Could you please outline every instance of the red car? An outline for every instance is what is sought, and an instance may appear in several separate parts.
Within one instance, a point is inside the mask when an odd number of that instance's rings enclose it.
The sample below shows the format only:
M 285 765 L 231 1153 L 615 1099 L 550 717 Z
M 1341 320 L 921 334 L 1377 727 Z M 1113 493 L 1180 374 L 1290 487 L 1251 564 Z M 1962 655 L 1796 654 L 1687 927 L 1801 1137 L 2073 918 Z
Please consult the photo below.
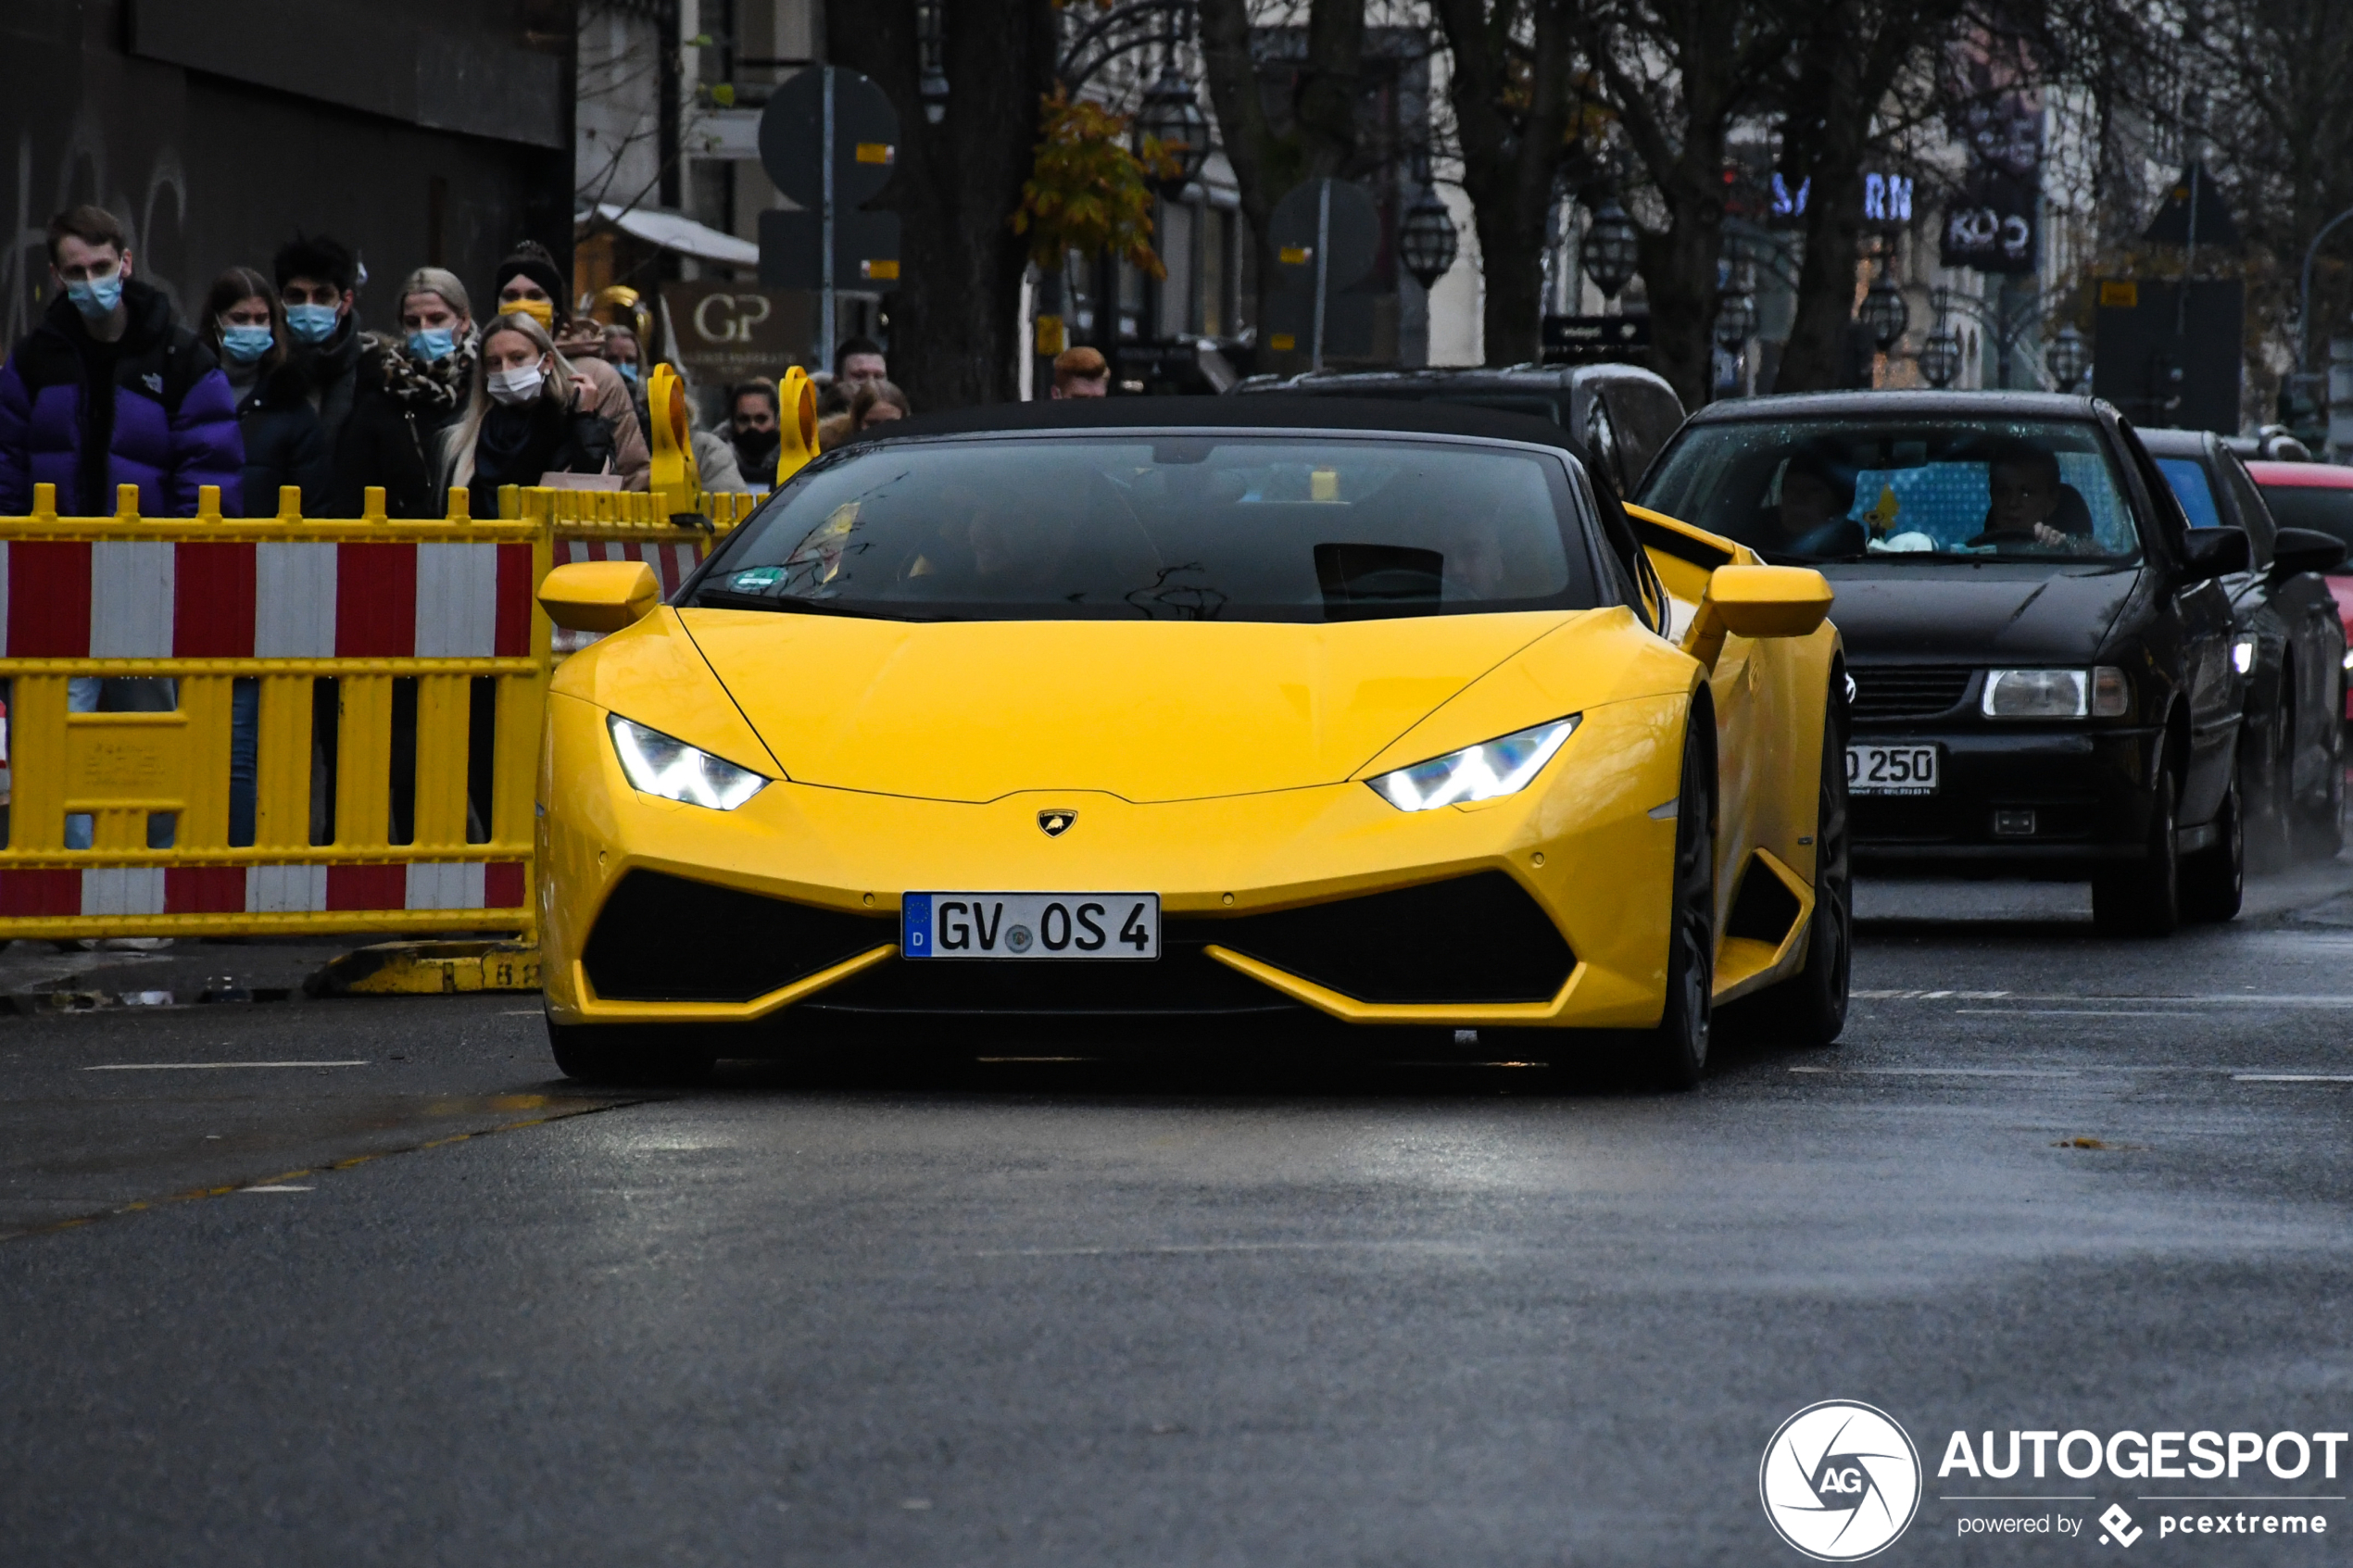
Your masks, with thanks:
M 2251 460 L 2246 465 L 2276 522 L 2282 527 L 2314 530 L 2340 539 L 2353 551 L 2353 468 L 2325 463 Z M 2326 580 L 2340 614 L 2353 638 L 2353 555 L 2331 571 Z M 2346 699 L 2346 719 L 2353 721 L 2353 680 L 2348 680 Z M 2348 673 L 2353 673 L 2353 653 L 2347 653 Z

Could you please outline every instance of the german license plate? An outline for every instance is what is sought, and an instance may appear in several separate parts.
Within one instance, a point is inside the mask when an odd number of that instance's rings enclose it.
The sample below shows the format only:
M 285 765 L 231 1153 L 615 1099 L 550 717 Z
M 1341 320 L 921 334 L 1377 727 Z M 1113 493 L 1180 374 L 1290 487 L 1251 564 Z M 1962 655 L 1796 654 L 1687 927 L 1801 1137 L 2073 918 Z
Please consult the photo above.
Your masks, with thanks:
M 985 959 L 1006 960 L 1110 959 L 1148 960 L 1159 957 L 1160 907 L 1156 893 L 1001 893 L 933 892 L 903 895 L 901 954 L 904 959 Z
M 1932 743 L 1857 744 L 1847 746 L 1844 758 L 1849 794 L 1863 795 L 1926 796 L 1937 793 L 1939 784 L 1940 747 Z

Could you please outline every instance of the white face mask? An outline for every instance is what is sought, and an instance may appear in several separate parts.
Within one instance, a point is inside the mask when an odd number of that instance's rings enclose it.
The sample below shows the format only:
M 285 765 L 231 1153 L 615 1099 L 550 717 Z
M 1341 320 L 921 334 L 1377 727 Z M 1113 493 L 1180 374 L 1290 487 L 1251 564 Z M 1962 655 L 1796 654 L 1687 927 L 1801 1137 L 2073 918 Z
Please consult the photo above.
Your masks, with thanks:
M 545 374 L 540 365 L 534 364 L 518 369 L 492 370 L 485 375 L 486 388 L 491 398 L 498 404 L 511 406 L 526 403 L 539 395 L 545 381 Z

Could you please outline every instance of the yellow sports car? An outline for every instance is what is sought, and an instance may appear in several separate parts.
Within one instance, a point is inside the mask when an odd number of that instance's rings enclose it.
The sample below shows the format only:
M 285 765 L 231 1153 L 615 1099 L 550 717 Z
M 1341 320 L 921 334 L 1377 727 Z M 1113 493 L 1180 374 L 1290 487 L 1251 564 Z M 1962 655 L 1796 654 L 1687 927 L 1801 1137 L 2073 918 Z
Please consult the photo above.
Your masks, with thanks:
M 902 422 L 805 466 L 666 603 L 635 562 L 560 567 L 540 596 L 558 625 L 612 633 L 563 663 L 553 684 L 541 788 L 542 932 L 547 1018 L 559 1066 L 582 1079 L 682 1079 L 725 1057 L 785 1053 L 819 1021 L 963 1020 L 1197 1020 L 1209 1032 L 1248 1015 L 1523 1034 L 1508 1049 L 1557 1061 L 1623 1060 L 1685 1086 L 1706 1066 L 1712 1005 L 1759 993 L 1747 1010 L 1785 1038 L 1825 1043 L 1843 1025 L 1849 954 L 1843 666 L 1824 579 L 1598 494 L 1561 431 L 1531 419 L 1440 406 L 1274 398 L 1057 402 Z

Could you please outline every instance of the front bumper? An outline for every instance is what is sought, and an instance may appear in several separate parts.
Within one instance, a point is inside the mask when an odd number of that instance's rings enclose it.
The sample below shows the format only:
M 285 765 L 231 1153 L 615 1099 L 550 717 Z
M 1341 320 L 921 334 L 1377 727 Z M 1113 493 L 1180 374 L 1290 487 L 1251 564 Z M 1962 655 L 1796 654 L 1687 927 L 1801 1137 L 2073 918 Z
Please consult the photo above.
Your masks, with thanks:
M 2079 880 L 2099 869 L 2145 857 L 2162 730 L 2153 726 L 2069 724 L 2000 727 L 1856 724 L 1854 743 L 1935 743 L 1943 751 L 1940 790 L 1927 797 L 1855 795 L 1851 802 L 1856 861 L 1875 871 L 1903 874 L 1978 876 L 2018 875 Z
M 1634 699 L 1593 709 L 1534 787 L 1504 800 L 1425 813 L 1400 813 L 1361 783 L 1145 806 L 1090 791 L 1029 791 L 978 804 L 916 799 L 775 782 L 735 812 L 715 812 L 637 794 L 619 772 L 599 708 L 561 695 L 550 699 L 541 823 L 543 947 L 548 1012 L 557 1023 L 753 1022 L 795 1011 L 936 1015 L 1196 1016 L 1310 1009 L 1352 1023 L 1644 1027 L 1661 1014 L 1675 822 L 1648 813 L 1677 792 L 1680 706 L 1670 698 Z M 896 919 L 902 892 L 939 890 L 1153 890 L 1162 896 L 1164 958 L 1147 963 L 900 960 Z M 662 976 L 693 967 L 656 956 L 618 984 L 598 929 L 624 879 L 634 872 L 808 912 L 776 930 L 820 932 L 804 970 L 753 994 L 661 997 Z M 1529 930 L 1477 929 L 1478 910 L 1525 905 L 1559 943 L 1560 974 L 1549 994 L 1418 1002 L 1313 955 L 1332 946 L 1294 920 L 1282 948 L 1283 912 L 1338 909 L 1416 888 L 1441 901 L 1416 918 L 1432 944 L 1529 941 Z M 638 918 L 647 939 L 758 952 L 769 905 L 705 902 L 671 920 Z M 1038 826 L 1042 810 L 1076 811 L 1071 830 L 1051 839 Z M 1450 917 L 1441 900 L 1472 897 Z

